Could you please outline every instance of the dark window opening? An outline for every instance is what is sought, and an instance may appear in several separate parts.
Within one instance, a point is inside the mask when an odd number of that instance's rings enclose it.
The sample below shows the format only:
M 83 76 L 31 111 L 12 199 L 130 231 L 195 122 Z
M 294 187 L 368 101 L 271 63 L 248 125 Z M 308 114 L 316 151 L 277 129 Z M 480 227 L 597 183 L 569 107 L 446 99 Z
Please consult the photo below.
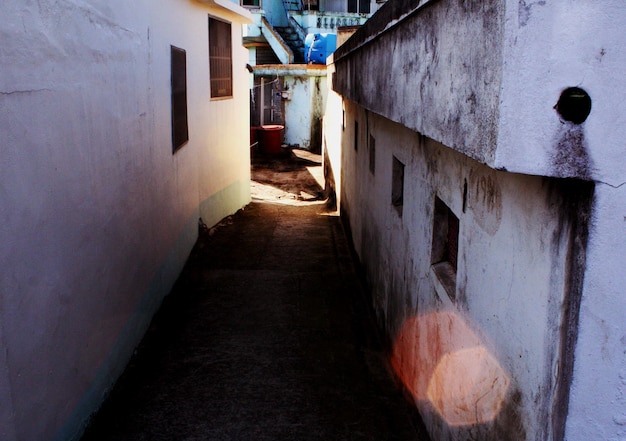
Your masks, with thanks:
M 402 216 L 403 207 L 404 179 L 404 164 L 400 161 L 394 156 L 393 158 L 392 175 L 392 196 L 391 194 L 392 205 L 396 210 L 399 215 Z
M 171 46 L 171 114 L 172 136 L 172 151 L 175 152 L 183 146 L 189 140 L 188 131 L 187 95 L 186 72 L 186 54 L 185 50 Z
M 446 257 L 448 262 L 456 273 L 457 268 L 458 256 L 458 247 L 459 225 L 459 220 L 452 211 L 448 209 L 448 224 L 446 253 Z
M 241 3 L 242 6 L 249 7 L 256 7 L 256 8 L 260 7 L 260 0 L 242 0 Z
M 436 196 L 435 201 L 433 221 L 433 234 L 431 258 L 432 267 L 437 277 L 443 286 L 448 295 L 453 301 L 455 300 L 456 280 L 456 275 L 458 264 L 458 248 L 460 223 L 458 218 L 450 208 L 440 199 Z
M 370 1 L 368 0 L 348 0 L 348 12 L 353 13 L 366 13 L 364 14 L 370 13 Z
M 281 64 L 280 60 L 270 46 L 256 46 L 256 65 L 273 64 Z
M 232 43 L 231 24 L 211 17 L 209 17 L 209 52 L 210 74 L 211 98 L 217 98 L 232 97 L 233 92 L 232 85 Z
M 463 201 L 462 212 L 465 213 L 467 208 L 468 188 L 468 186 L 467 179 L 464 180 L 463 193 Z
M 319 10 L 319 7 L 318 0 L 305 0 L 302 2 L 305 10 L 311 10 L 315 11 Z
M 369 169 L 372 174 L 375 174 L 376 156 L 376 150 L 375 139 L 370 133 L 369 142 Z

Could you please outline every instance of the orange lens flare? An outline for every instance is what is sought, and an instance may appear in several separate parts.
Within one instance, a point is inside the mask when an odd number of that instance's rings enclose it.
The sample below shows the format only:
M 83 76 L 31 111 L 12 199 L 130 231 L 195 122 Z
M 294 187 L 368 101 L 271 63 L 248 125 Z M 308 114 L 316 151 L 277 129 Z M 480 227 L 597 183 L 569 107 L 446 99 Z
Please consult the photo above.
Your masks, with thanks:
M 466 426 L 489 422 L 496 418 L 506 397 L 510 381 L 509 377 L 498 361 L 487 349 L 480 339 L 456 312 L 443 311 L 412 318 L 406 321 L 395 342 L 391 362 L 395 371 L 416 400 L 428 401 L 449 426 Z
M 463 426 L 480 424 L 494 420 L 499 413 L 506 396 L 510 380 L 497 361 L 487 350 L 483 345 L 444 355 L 433 373 L 428 386 L 427 395 L 429 400 L 437 411 L 450 426 Z

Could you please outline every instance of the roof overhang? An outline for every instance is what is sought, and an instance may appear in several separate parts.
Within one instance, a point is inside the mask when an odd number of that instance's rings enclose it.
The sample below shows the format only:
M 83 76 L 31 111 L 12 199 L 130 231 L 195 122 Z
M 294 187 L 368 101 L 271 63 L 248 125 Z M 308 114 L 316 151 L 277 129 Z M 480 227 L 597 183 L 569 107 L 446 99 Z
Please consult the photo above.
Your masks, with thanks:
M 237 15 L 240 20 L 244 23 L 252 23 L 254 20 L 252 15 L 249 10 L 229 0 L 196 0 L 200 3 L 217 8 L 229 13 Z

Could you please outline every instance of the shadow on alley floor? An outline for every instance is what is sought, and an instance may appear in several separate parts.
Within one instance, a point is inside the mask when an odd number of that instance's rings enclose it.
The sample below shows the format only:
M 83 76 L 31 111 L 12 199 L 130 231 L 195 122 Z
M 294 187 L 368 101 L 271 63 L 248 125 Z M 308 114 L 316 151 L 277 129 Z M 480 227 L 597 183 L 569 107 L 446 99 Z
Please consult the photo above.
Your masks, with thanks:
M 410 405 L 390 375 L 353 264 L 351 252 L 338 217 L 327 210 L 322 197 L 320 156 L 296 150 L 283 157 L 257 158 L 253 161 L 253 203 L 212 229 L 203 231 L 181 276 L 159 312 L 132 361 L 82 440 L 232 440 L 237 441 L 288 440 L 428 440 L 415 409 Z

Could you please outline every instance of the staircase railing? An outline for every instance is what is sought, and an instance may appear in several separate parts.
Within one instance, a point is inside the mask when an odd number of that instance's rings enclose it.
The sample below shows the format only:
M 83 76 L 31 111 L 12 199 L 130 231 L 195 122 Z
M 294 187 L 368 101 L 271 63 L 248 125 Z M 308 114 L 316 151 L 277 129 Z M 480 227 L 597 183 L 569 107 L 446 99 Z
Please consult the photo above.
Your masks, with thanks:
M 307 32 L 306 31 L 294 17 L 291 16 L 287 19 L 289 19 L 289 25 L 297 34 L 300 40 L 304 42 L 306 37 Z
M 294 55 L 292 50 L 280 35 L 267 20 L 264 16 L 261 19 L 261 32 L 279 59 L 282 64 L 291 64 L 294 60 Z

